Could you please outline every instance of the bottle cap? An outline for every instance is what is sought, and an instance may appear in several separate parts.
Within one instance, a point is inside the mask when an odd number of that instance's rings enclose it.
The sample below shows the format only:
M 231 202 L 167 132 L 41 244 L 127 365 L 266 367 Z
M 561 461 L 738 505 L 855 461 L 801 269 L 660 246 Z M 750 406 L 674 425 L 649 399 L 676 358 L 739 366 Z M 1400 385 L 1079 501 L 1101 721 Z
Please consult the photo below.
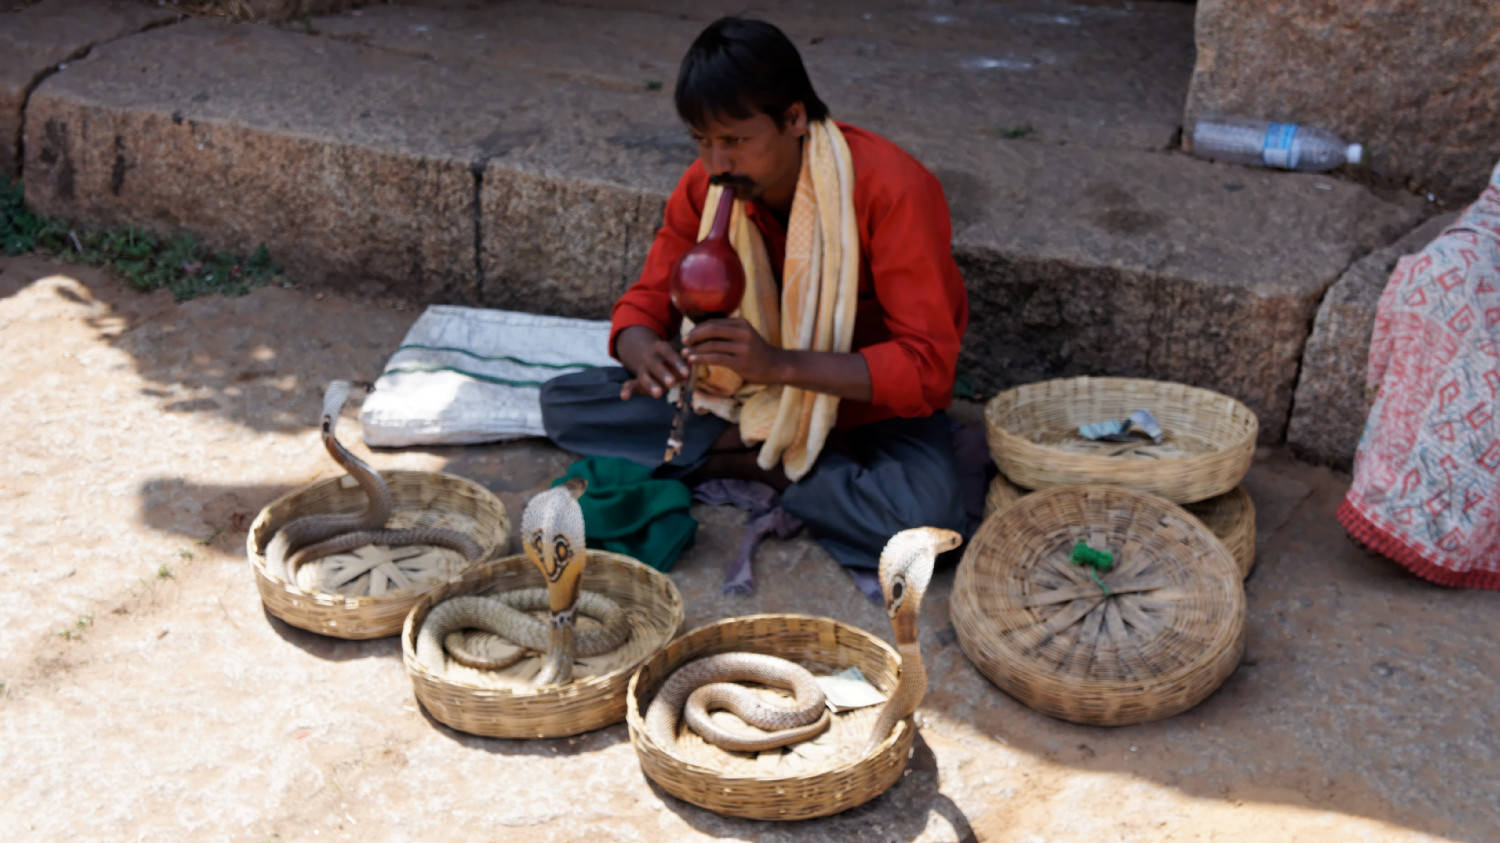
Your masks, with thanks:
M 1351 165 L 1357 165 L 1361 163 L 1363 154 L 1363 148 L 1361 144 L 1353 143 L 1346 146 L 1346 162 Z

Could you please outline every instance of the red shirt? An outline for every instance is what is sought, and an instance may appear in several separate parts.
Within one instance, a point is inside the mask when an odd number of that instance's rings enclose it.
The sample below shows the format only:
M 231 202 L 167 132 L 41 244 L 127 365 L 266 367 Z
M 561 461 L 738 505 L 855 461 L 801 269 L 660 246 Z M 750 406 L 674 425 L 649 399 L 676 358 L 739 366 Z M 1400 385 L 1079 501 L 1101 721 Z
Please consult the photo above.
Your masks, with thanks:
M 951 251 L 951 222 L 940 182 L 919 162 L 890 141 L 859 128 L 839 123 L 851 153 L 855 180 L 853 201 L 858 220 L 860 251 L 859 292 L 851 350 L 864 355 L 871 377 L 872 401 L 841 400 L 837 427 L 847 428 L 892 417 L 921 417 L 950 405 L 958 353 L 968 319 L 967 293 Z M 671 304 L 668 289 L 671 268 L 696 241 L 709 179 L 700 161 L 692 163 L 667 201 L 664 217 L 638 281 L 614 304 L 609 348 L 613 354 L 616 336 L 626 327 L 643 324 L 665 338 L 680 332 L 681 315 Z M 746 215 L 762 234 L 779 286 L 785 253 L 786 229 L 770 211 L 752 201 Z

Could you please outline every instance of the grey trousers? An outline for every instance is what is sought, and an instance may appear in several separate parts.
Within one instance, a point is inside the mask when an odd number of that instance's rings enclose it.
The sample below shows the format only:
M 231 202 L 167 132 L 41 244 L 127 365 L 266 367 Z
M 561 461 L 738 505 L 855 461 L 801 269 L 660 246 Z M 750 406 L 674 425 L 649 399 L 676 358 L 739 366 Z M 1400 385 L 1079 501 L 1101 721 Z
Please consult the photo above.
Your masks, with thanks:
M 933 526 L 964 532 L 966 519 L 952 443 L 952 430 L 945 413 L 920 418 L 888 419 L 831 435 L 812 471 L 782 493 L 781 507 L 804 522 L 814 538 L 844 566 L 860 568 L 877 568 L 879 554 L 892 534 L 908 527 Z M 730 424 L 715 416 L 692 414 L 687 421 L 683 451 L 672 464 L 662 464 L 666 437 L 674 409 L 666 400 L 637 395 L 622 403 L 617 396 L 628 374 L 622 367 L 602 367 L 555 378 L 541 387 L 541 411 L 546 434 L 559 446 L 586 456 L 623 457 L 655 469 L 658 476 L 681 478 L 706 461 L 711 445 Z

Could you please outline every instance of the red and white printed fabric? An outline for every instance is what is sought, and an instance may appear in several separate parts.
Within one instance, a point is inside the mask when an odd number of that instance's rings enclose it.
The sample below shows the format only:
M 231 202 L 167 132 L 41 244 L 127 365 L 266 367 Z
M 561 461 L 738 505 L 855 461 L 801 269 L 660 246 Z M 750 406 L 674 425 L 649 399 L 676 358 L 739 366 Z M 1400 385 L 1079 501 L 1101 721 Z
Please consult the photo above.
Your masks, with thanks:
M 1379 301 L 1369 355 L 1367 384 L 1378 391 L 1355 457 L 1353 483 L 1336 516 L 1353 538 L 1428 580 L 1451 586 L 1500 590 L 1500 169 L 1498 165 L 1485 192 L 1448 228 L 1420 252 L 1400 259 Z

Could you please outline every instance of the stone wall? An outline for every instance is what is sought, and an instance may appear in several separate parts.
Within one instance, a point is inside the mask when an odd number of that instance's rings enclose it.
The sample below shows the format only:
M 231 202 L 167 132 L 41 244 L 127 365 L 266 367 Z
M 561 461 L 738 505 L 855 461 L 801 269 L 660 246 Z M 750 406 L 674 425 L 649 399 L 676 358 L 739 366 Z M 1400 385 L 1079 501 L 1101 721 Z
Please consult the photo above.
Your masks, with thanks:
M 1374 182 L 1432 194 L 1455 207 L 1473 201 L 1500 155 L 1500 3 L 1477 0 L 1283 0 L 1276 2 L 1199 0 L 1195 22 L 1197 56 L 1184 115 L 1184 143 L 1191 143 L 1191 128 L 1200 116 L 1220 113 L 1323 126 L 1366 146 L 1366 161 L 1360 172 Z

